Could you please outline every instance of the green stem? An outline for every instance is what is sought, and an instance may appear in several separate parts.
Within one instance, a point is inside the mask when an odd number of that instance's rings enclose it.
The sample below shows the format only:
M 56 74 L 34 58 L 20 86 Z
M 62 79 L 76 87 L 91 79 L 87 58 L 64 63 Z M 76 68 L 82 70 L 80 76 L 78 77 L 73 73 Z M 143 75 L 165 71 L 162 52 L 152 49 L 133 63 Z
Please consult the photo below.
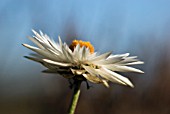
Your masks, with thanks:
M 72 97 L 72 98 L 68 112 L 70 114 L 74 114 L 75 112 L 75 111 L 78 101 L 80 93 L 80 89 L 81 83 L 83 81 L 77 80 L 75 80 L 74 83 L 74 91 Z

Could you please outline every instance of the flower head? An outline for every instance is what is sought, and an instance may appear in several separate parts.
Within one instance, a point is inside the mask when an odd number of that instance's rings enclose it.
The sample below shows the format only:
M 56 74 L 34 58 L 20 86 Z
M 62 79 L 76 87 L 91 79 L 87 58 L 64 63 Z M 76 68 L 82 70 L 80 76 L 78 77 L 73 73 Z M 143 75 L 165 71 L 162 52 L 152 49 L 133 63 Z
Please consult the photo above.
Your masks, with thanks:
M 79 47 L 83 47 L 83 46 L 87 48 L 89 48 L 90 52 L 90 53 L 94 53 L 94 49 L 93 45 L 89 42 L 87 42 L 80 40 L 74 40 L 70 46 L 68 47 L 73 51 L 76 46 L 79 45 L 81 46 Z
M 129 57 L 129 53 L 114 55 L 112 55 L 112 52 L 108 52 L 103 54 L 99 54 L 96 52 L 94 52 L 94 48 L 91 44 L 90 42 L 86 42 L 79 40 L 74 40 L 70 46 L 69 46 L 61 41 L 60 36 L 59 39 L 59 43 L 54 42 L 54 40 L 50 39 L 48 35 L 41 33 L 43 32 L 37 33 L 37 32 L 33 30 L 33 33 L 36 35 L 32 37 L 29 37 L 30 40 L 35 43 L 38 47 L 34 47 L 27 44 L 22 45 L 26 47 L 37 53 L 31 56 L 27 57 L 27 58 L 40 63 L 46 67 L 49 68 L 43 72 L 45 72 L 58 73 L 62 75 L 67 78 L 70 78 L 83 80 L 87 80 L 94 83 L 101 83 L 105 85 L 107 87 L 109 87 L 108 81 L 132 87 L 134 87 L 130 80 L 126 78 L 116 72 L 133 72 L 142 73 L 144 72 L 140 70 L 129 66 L 139 64 L 143 64 L 143 62 L 138 60 L 137 56 L 133 56 Z

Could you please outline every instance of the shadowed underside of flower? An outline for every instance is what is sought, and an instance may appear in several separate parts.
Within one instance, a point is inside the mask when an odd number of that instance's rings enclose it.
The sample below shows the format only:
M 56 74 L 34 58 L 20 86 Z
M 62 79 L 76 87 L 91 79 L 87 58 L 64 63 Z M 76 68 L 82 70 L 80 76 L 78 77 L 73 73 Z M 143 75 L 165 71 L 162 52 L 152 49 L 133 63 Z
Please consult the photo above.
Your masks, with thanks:
M 37 53 L 30 56 L 26 56 L 26 58 L 33 60 L 33 61 L 41 63 L 43 65 L 48 68 L 48 69 L 43 72 L 54 73 L 58 73 L 65 77 L 65 78 L 83 80 L 87 80 L 94 83 L 101 83 L 105 85 L 107 87 L 109 87 L 108 83 L 109 81 L 120 84 L 132 87 L 134 87 L 130 80 L 126 78 L 116 72 L 133 72 L 142 73 L 144 72 L 140 70 L 132 67 L 130 65 L 143 64 L 143 62 L 138 60 L 137 56 L 133 56 L 129 57 L 129 53 L 114 55 L 112 55 L 112 52 L 108 52 L 103 54 L 99 54 L 96 52 L 94 52 L 94 47 L 89 43 L 91 42 L 86 42 L 75 40 L 74 39 L 73 43 L 69 46 L 61 41 L 60 36 L 59 39 L 59 43 L 54 42 L 54 40 L 50 39 L 48 35 L 41 33 L 43 32 L 37 33 L 36 31 L 32 30 L 35 35 L 35 36 L 29 38 L 32 42 L 36 44 L 38 47 L 34 47 L 27 44 L 22 45 L 30 49 L 35 52 Z

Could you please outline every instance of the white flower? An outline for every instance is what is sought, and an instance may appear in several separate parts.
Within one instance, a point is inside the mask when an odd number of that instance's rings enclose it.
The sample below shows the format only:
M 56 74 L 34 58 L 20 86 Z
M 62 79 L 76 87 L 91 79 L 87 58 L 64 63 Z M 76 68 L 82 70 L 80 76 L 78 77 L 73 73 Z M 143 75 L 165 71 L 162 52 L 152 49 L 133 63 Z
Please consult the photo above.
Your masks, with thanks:
M 32 56 L 27 58 L 40 63 L 46 67 L 49 68 L 43 72 L 45 72 L 58 73 L 62 75 L 67 78 L 80 79 L 88 80 L 89 81 L 95 83 L 101 83 L 105 85 L 107 87 L 109 87 L 108 82 L 110 81 L 115 83 L 122 84 L 127 86 L 134 87 L 130 80 L 126 78 L 116 72 L 132 72 L 143 73 L 143 71 L 139 70 L 129 66 L 132 66 L 130 65 L 143 64 L 144 62 L 138 60 L 136 56 L 129 57 L 129 53 L 116 55 L 112 55 L 112 52 L 108 52 L 103 54 L 99 54 L 96 52 L 94 52 L 94 49 L 90 42 L 86 42 L 75 40 L 70 46 L 70 47 L 65 43 L 63 43 L 59 36 L 59 43 L 53 42 L 55 41 L 51 39 L 45 34 L 43 34 L 40 30 L 40 34 L 33 30 L 32 30 L 35 35 L 35 36 L 29 38 L 32 42 L 36 44 L 38 47 L 34 47 L 27 44 L 22 45 L 26 47 L 37 53 L 38 54 L 32 54 Z

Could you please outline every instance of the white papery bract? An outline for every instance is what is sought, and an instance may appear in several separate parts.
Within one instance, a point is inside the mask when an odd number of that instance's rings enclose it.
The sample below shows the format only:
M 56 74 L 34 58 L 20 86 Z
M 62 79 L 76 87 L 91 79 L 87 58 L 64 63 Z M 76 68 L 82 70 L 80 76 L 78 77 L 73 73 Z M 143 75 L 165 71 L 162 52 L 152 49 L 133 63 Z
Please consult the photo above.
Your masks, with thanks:
M 96 83 L 101 83 L 105 85 L 106 87 L 110 87 L 109 86 L 108 82 L 110 81 L 115 83 L 122 84 L 127 86 L 134 87 L 130 80 L 128 78 L 121 76 L 123 75 L 118 74 L 118 72 L 133 72 L 142 73 L 144 72 L 140 70 L 132 67 L 130 65 L 143 64 L 143 62 L 138 60 L 137 56 L 133 56 L 129 57 L 129 53 L 124 54 L 112 55 L 112 52 L 108 52 L 103 54 L 98 54 L 97 52 L 91 53 L 88 47 L 83 46 L 79 45 L 79 44 L 75 46 L 74 50 L 71 50 L 67 44 L 62 42 L 60 38 L 61 37 L 58 37 L 59 41 L 58 43 L 54 42 L 54 40 L 50 39 L 48 35 L 41 33 L 43 32 L 37 33 L 36 31 L 32 30 L 35 35 L 35 36 L 29 38 L 32 42 L 36 44 L 38 47 L 34 47 L 27 44 L 22 45 L 30 49 L 35 52 L 37 53 L 30 56 L 26 56 L 26 58 L 33 60 L 33 61 L 41 63 L 43 65 L 48 68 L 48 69 L 43 72 L 54 73 L 58 73 L 62 75 L 67 78 L 72 78 L 81 79 L 83 78 L 91 82 Z

